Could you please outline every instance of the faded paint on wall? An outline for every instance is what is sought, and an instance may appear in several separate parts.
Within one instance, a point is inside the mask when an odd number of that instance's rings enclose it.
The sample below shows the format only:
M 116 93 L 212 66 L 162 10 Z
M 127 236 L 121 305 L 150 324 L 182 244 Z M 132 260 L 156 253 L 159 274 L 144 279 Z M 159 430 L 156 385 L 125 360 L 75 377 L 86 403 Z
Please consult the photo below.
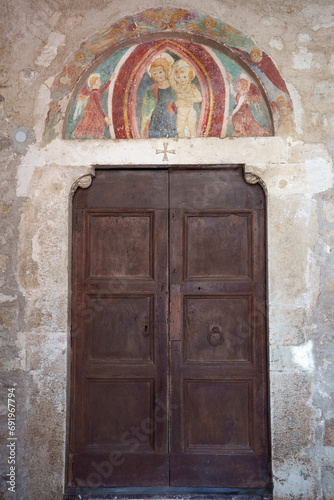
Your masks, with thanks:
M 65 136 L 72 139 L 103 138 L 119 139 L 126 138 L 210 137 L 251 136 L 266 136 L 273 135 L 271 120 L 271 113 L 258 84 L 237 62 L 223 53 L 205 46 L 179 39 L 168 39 L 164 39 L 131 46 L 118 52 L 87 75 L 85 84 L 80 88 L 69 112 Z M 286 125 L 287 119 L 283 118 L 280 125 L 282 129 Z M 285 105 L 281 104 L 277 109 L 281 110 Z
M 125 138 L 147 136 L 138 126 L 129 126 L 125 117 L 125 125 L 113 123 L 118 116 L 138 114 L 138 110 L 123 110 L 124 103 L 114 103 L 112 109 L 115 115 L 110 114 L 111 102 L 123 95 L 128 96 L 131 87 L 135 107 L 141 103 L 136 101 L 137 91 L 146 82 L 138 81 L 137 72 L 143 79 L 143 64 L 148 69 L 157 55 L 168 52 L 175 63 L 179 58 L 188 62 L 195 75 L 188 84 L 194 79 L 199 90 L 211 92 L 210 104 L 203 102 L 202 109 L 198 109 L 199 97 L 192 103 L 198 105 L 192 112 L 188 110 L 188 121 L 192 124 L 185 135 L 181 128 L 185 111 L 180 109 L 166 111 L 166 115 L 175 113 L 175 117 L 168 116 L 163 121 L 177 120 L 180 124 L 179 131 L 169 130 L 159 137 L 234 136 L 271 136 L 270 113 L 274 115 L 274 125 L 278 134 L 284 137 L 294 134 L 292 103 L 287 87 L 277 68 L 269 56 L 258 48 L 251 38 L 219 20 L 189 10 L 158 7 L 118 21 L 81 44 L 80 48 L 70 59 L 51 85 L 51 98 L 43 138 L 46 144 L 61 134 L 60 123 L 66 114 L 67 98 L 79 80 L 79 86 L 84 76 L 85 85 L 81 90 L 74 109 L 70 115 L 70 121 L 65 138 Z M 219 71 L 214 71 L 215 61 L 209 59 L 206 48 L 183 40 L 184 34 L 200 34 L 203 40 L 218 42 L 234 56 L 241 60 L 247 71 L 237 75 L 230 56 L 224 58 L 220 50 L 216 55 L 223 65 L 232 66 L 231 74 L 219 83 Z M 226 99 L 229 106 L 229 85 L 232 85 L 231 102 L 235 101 L 235 107 L 231 111 L 231 118 L 220 116 L 220 135 L 212 128 L 203 125 L 203 112 L 216 113 L 219 101 L 213 102 L 218 93 L 227 94 Z M 156 39 L 156 34 L 161 34 L 161 40 L 142 47 L 134 47 L 136 54 L 131 53 L 131 40 L 139 41 L 145 34 Z M 101 100 L 105 95 L 107 81 L 113 71 L 116 82 L 109 86 L 112 90 L 108 108 L 101 106 Z M 266 110 L 259 88 L 252 77 L 252 73 L 261 83 L 266 94 L 271 111 Z M 79 117 L 86 103 L 87 107 L 86 115 L 78 130 L 74 131 L 72 120 Z M 101 81 L 97 89 L 95 79 L 93 89 L 89 82 L 90 67 L 94 68 L 94 75 L 100 75 Z M 110 61 L 97 68 L 98 64 L 111 50 L 114 54 Z M 170 30 L 179 42 L 164 38 Z M 117 46 L 127 47 L 129 53 L 118 51 Z M 165 78 L 169 79 L 170 64 L 165 70 Z M 182 102 L 171 95 L 168 102 Z M 252 109 L 251 103 L 262 104 Z M 238 82 L 241 78 L 249 84 Z M 117 64 L 122 57 L 122 66 Z M 243 105 L 239 110 L 240 100 Z M 96 125 L 89 126 L 90 121 Z

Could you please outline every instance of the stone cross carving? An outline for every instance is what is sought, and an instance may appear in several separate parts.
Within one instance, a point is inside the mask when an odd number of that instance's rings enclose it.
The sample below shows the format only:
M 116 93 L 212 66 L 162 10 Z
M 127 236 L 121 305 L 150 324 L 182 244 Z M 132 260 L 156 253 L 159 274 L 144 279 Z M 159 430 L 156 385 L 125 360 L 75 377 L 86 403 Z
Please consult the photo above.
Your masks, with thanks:
M 175 154 L 175 150 L 168 150 L 168 143 L 166 142 L 163 143 L 164 149 L 162 150 L 156 150 L 156 154 L 164 154 L 163 159 L 163 161 L 168 161 L 168 154 Z

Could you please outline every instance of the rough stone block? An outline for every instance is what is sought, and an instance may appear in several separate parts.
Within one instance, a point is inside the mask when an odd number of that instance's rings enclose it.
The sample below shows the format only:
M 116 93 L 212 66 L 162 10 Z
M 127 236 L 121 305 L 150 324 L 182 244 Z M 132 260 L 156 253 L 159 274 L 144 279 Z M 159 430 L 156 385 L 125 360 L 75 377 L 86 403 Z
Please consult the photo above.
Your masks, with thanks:
M 334 96 L 334 81 L 333 79 L 329 79 L 321 82 L 316 86 L 316 95 L 321 99 L 326 99 L 333 98 Z
M 327 467 L 327 466 L 322 468 L 322 484 L 323 496 L 323 500 L 333 500 L 334 498 L 334 468 L 332 467 Z
M 288 460 L 284 462 L 273 462 L 273 470 L 274 478 L 279 477 L 280 481 L 275 481 L 274 492 L 274 500 L 296 500 L 298 499 L 313 500 L 317 499 L 316 484 L 316 478 L 317 472 L 315 464 L 311 459 L 298 457 L 298 460 L 292 461 Z
M 330 419 L 325 421 L 325 429 L 324 442 L 324 446 L 334 446 L 334 419 Z
M 272 344 L 279 345 L 284 347 L 289 346 L 294 346 L 299 345 L 305 342 L 305 335 L 302 327 L 305 320 L 305 310 L 302 308 L 293 309 L 289 308 L 278 309 L 273 307 L 270 311 L 271 323 L 271 328 L 270 339 Z
M 317 236 L 316 204 L 300 195 L 268 198 L 268 205 L 269 277 L 269 290 L 271 303 L 284 303 L 289 308 L 300 306 L 301 298 L 304 307 L 306 306 L 305 298 L 310 302 L 306 305 L 311 306 L 316 301 L 319 285 L 319 278 L 315 272 L 312 278 L 312 283 L 308 282 L 307 271 L 312 262 L 312 256 L 309 250 L 316 240 Z
M 273 372 L 271 378 L 271 391 L 272 409 L 271 413 L 272 423 L 272 447 L 273 459 L 281 462 L 294 459 L 299 462 L 299 455 L 303 449 L 314 444 L 314 440 L 315 412 L 307 402 L 311 395 L 311 388 L 309 374 L 298 374 L 290 371 L 286 373 L 282 372 Z
M 1 254 L 0 255 L 0 270 L 1 272 L 5 272 L 7 267 L 7 262 L 9 258 L 7 255 Z
M 1 307 L 0 314 L 0 331 L 5 330 L 13 330 L 17 319 L 18 309 L 16 304 L 6 304 Z

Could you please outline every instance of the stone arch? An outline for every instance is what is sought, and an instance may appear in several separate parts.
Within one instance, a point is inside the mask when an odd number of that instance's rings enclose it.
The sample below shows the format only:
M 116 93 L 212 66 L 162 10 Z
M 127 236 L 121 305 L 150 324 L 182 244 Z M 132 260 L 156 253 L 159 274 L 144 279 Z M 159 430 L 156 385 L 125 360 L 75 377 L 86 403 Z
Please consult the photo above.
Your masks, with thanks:
M 199 57 L 201 63 L 204 57 L 211 58 L 208 67 L 215 67 L 219 69 L 210 81 L 216 81 L 219 71 L 223 74 L 224 86 L 222 94 L 231 96 L 231 104 L 237 79 L 244 75 L 259 95 L 248 102 L 257 101 L 260 109 L 266 109 L 267 117 L 266 132 L 255 126 L 255 132 L 242 131 L 233 135 L 240 136 L 255 136 L 276 135 L 284 137 L 294 135 L 292 100 L 286 85 L 277 68 L 269 55 L 259 49 L 251 38 L 238 30 L 217 19 L 184 9 L 161 8 L 147 10 L 137 15 L 125 17 L 82 43 L 79 48 L 68 60 L 62 70 L 55 78 L 51 87 L 51 98 L 42 141 L 47 144 L 57 137 L 74 138 L 67 130 L 68 121 L 74 113 L 73 106 L 77 99 L 89 90 L 87 83 L 90 76 L 113 58 L 119 64 L 123 57 L 132 59 L 133 69 L 138 63 L 138 58 L 134 59 L 133 52 L 139 53 L 141 49 L 155 50 L 159 42 L 165 42 L 166 49 L 176 54 L 176 58 L 184 57 L 185 51 L 191 46 L 191 51 L 206 50 L 206 54 Z M 228 106 L 221 110 L 220 125 L 208 131 L 207 122 L 203 109 L 207 107 L 203 90 L 205 86 L 199 81 L 208 69 L 204 67 L 204 72 L 197 69 L 197 84 L 203 95 L 203 104 L 198 116 L 197 137 L 226 137 L 228 115 L 231 111 Z M 136 129 L 136 124 L 129 128 L 126 123 L 121 126 L 126 132 L 106 134 L 106 138 L 138 138 L 143 136 Z M 226 81 L 226 70 L 224 75 L 224 65 L 220 59 L 224 56 L 239 67 L 239 75 L 236 69 L 233 82 Z M 139 83 L 138 74 L 133 74 L 130 67 L 127 83 L 134 77 Z M 172 45 L 177 40 L 181 47 L 181 52 L 173 49 Z M 116 79 L 115 86 L 120 88 L 121 83 Z M 210 101 L 211 106 L 210 115 L 215 108 Z M 140 67 L 141 77 L 144 67 Z M 62 122 L 65 126 L 62 132 Z M 237 106 L 234 95 L 235 108 Z M 91 138 L 103 138 L 95 136 Z

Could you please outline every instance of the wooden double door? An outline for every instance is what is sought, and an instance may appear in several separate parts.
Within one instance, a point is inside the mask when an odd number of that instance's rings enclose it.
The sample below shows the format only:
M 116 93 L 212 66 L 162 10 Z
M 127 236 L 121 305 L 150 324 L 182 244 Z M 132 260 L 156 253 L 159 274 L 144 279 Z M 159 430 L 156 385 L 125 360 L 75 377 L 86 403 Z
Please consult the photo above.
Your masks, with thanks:
M 266 349 L 264 195 L 260 186 L 245 183 L 241 169 L 225 166 L 202 169 L 100 170 L 89 189 L 79 189 L 74 197 L 73 244 L 72 377 L 69 486 L 118 487 L 122 486 L 243 487 L 265 488 L 271 485 L 268 434 Z

